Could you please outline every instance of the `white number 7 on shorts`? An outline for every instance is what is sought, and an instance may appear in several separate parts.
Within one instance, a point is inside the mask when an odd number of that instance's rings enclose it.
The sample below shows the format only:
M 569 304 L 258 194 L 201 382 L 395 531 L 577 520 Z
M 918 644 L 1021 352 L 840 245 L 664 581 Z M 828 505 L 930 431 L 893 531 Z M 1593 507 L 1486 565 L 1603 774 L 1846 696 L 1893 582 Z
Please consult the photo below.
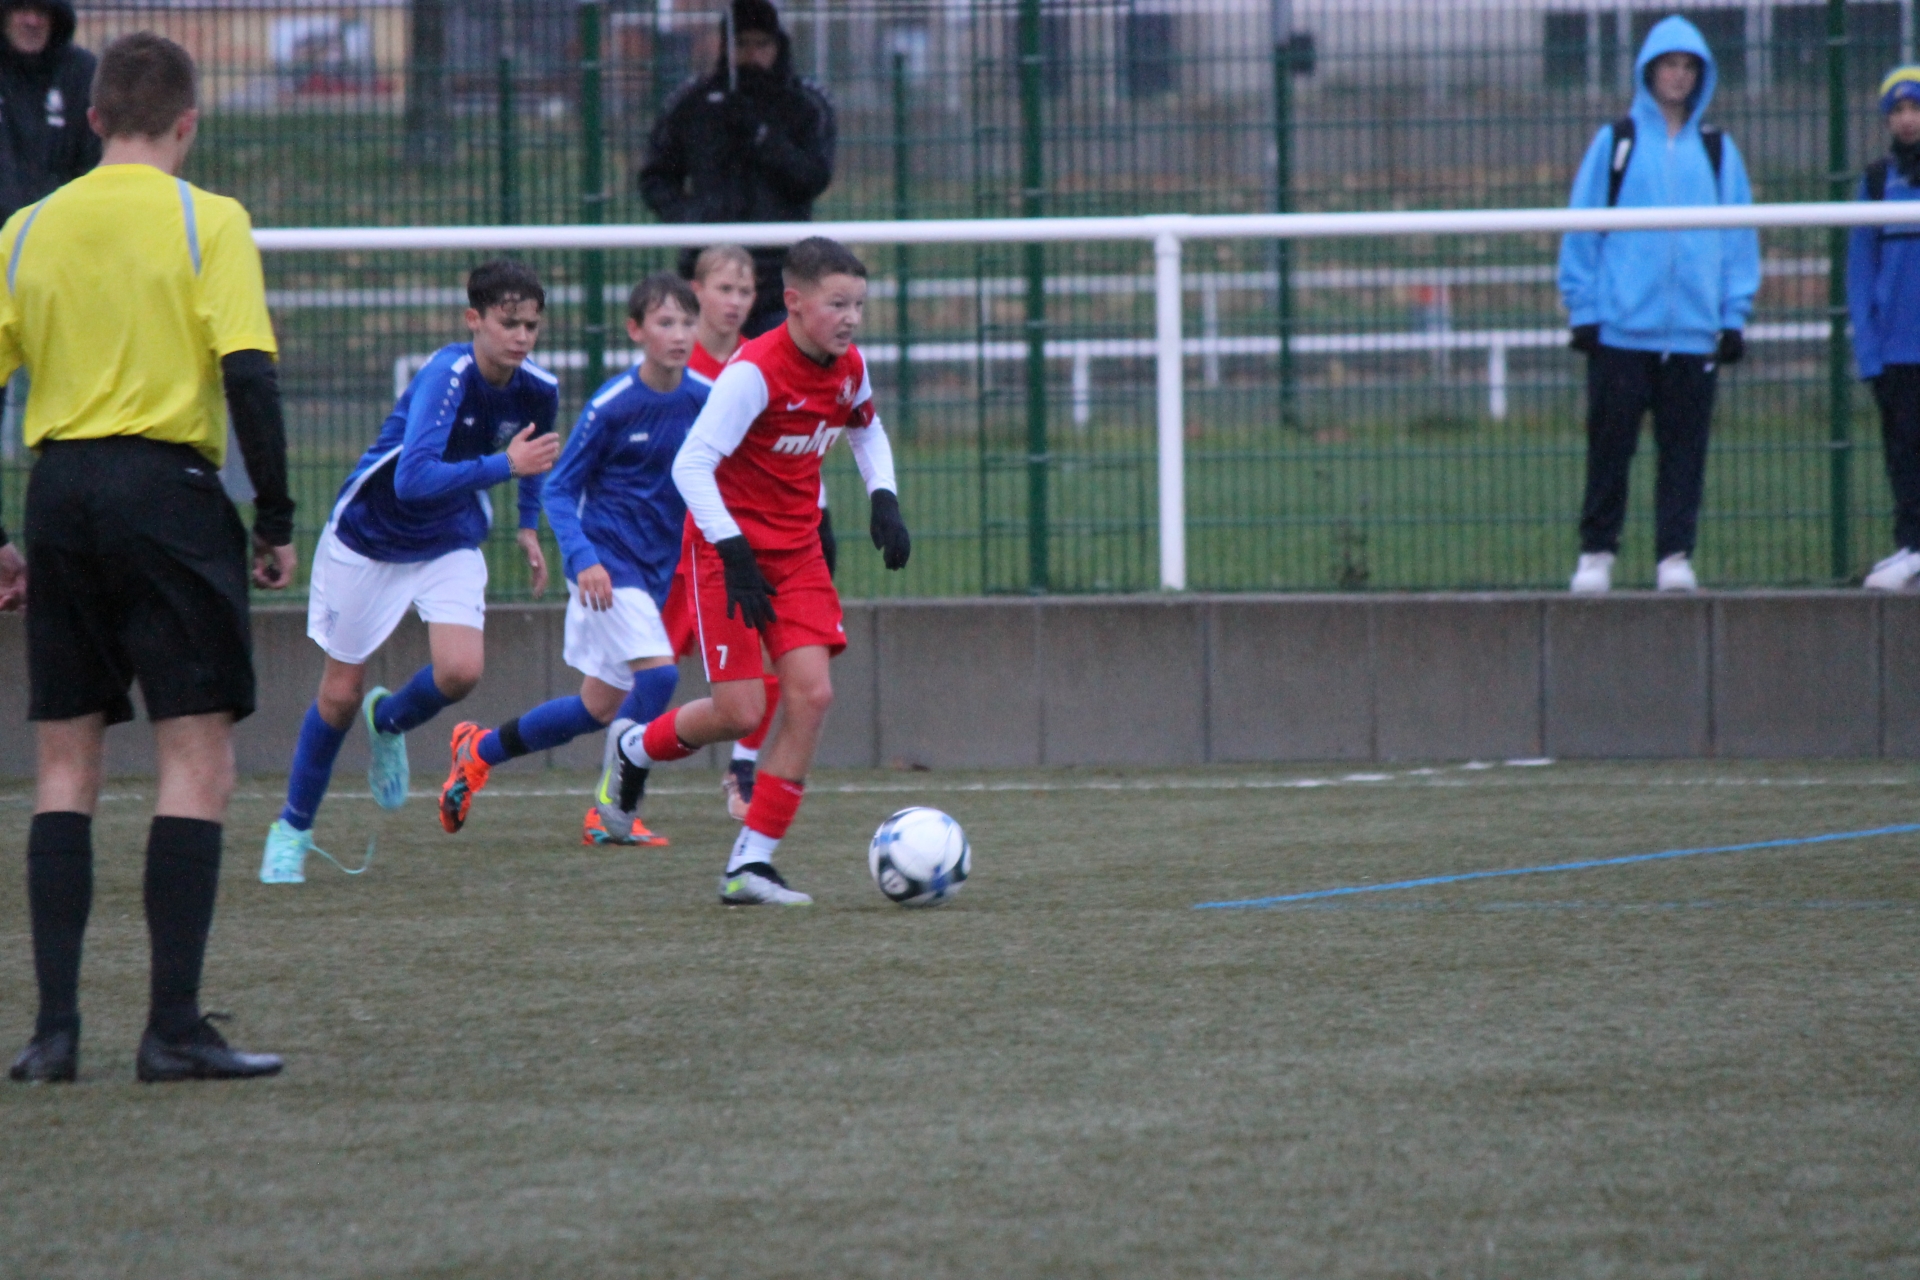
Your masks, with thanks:
M 729 646 L 719 643 L 716 647 L 720 656 L 719 669 L 724 670 L 727 664 Z

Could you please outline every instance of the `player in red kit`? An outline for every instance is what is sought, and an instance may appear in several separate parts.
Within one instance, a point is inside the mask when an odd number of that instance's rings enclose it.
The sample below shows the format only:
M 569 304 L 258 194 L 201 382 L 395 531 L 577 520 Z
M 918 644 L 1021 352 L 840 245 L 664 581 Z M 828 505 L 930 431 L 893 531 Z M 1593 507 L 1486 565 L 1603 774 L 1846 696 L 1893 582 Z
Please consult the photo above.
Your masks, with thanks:
M 737 245 L 716 245 L 702 250 L 694 261 L 692 285 L 699 305 L 696 339 L 687 369 L 713 382 L 742 343 L 741 331 L 756 299 L 753 259 L 746 249 Z M 766 705 L 760 725 L 734 743 L 722 788 L 730 817 L 742 822 L 752 799 L 759 752 L 767 737 L 780 701 L 780 682 L 769 664 L 765 675 Z M 688 587 L 690 566 L 681 566 L 661 615 L 679 658 L 694 651 L 696 629 Z M 830 575 L 835 571 L 837 552 L 824 482 L 819 496 L 819 536 Z M 610 731 L 603 770 L 612 766 L 614 743 L 629 725 L 623 722 Z
M 742 343 L 741 330 L 755 298 L 753 260 L 746 249 L 735 244 L 705 248 L 695 259 L 691 284 L 698 306 L 695 339 L 687 365 L 688 371 L 712 383 Z M 662 609 L 662 619 L 677 658 L 693 653 L 696 631 L 685 564 L 676 575 Z M 632 723 L 615 722 L 607 747 L 610 768 L 614 742 Z M 777 689 L 777 680 L 769 674 L 768 682 Z
M 745 344 L 726 366 L 674 463 L 674 477 L 690 512 L 681 561 L 690 571 L 690 598 L 711 695 L 629 730 L 618 743 L 622 808 L 636 807 L 650 767 L 753 732 L 765 713 L 763 645 L 784 688 L 782 717 L 759 760 L 758 781 L 720 883 L 724 904 L 808 904 L 812 898 L 789 888 L 773 865 L 774 852 L 795 817 L 832 695 L 828 660 L 846 647 L 840 606 L 819 537 L 820 463 L 835 441 L 845 434 L 870 496 L 872 540 L 890 571 L 905 567 L 912 543 L 900 515 L 890 445 L 875 411 L 865 361 L 851 342 L 863 316 L 867 286 L 865 265 L 841 244 L 816 236 L 794 246 L 785 265 L 787 324 Z

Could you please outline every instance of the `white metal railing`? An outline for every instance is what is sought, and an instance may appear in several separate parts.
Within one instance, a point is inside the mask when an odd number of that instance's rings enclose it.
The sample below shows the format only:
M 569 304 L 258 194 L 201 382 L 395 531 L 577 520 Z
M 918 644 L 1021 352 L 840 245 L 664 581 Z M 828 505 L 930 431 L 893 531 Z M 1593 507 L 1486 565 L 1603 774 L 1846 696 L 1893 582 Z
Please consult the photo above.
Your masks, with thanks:
M 1183 362 L 1187 349 L 1182 333 L 1182 247 L 1187 240 L 1370 238 L 1411 235 L 1486 235 L 1678 229 L 1813 228 L 1920 223 L 1920 202 L 1869 202 L 1627 208 L 1429 211 L 1329 214 L 1211 215 L 687 225 L 335 228 L 255 230 L 256 243 L 265 252 L 421 251 L 533 249 L 564 250 L 685 247 L 724 242 L 758 245 L 786 244 L 818 234 L 852 244 L 1146 242 L 1154 254 L 1156 395 L 1156 437 L 1160 582 L 1164 589 L 1183 590 L 1187 582 L 1185 538 Z
M 1433 329 L 1402 331 L 1294 334 L 1290 345 L 1294 353 L 1306 355 L 1484 352 L 1487 416 L 1494 421 L 1505 421 L 1509 412 L 1509 351 L 1564 347 L 1569 335 L 1564 328 L 1498 329 Z M 1069 363 L 1071 421 L 1080 428 L 1092 421 L 1094 397 L 1093 363 L 1097 360 L 1142 360 L 1157 356 L 1157 343 L 1151 338 L 1048 339 L 1044 348 L 1046 360 Z M 1014 364 L 1029 358 L 1027 345 L 1013 340 L 983 342 L 941 340 L 908 344 L 908 358 L 913 365 L 971 365 L 981 362 Z M 1183 357 L 1216 363 L 1224 357 L 1276 356 L 1283 347 L 1279 335 L 1217 335 L 1182 339 Z M 1824 342 L 1831 334 L 1827 321 L 1757 324 L 1745 330 L 1748 344 Z M 397 357 L 393 365 L 393 394 L 397 398 L 433 354 L 418 351 Z M 588 366 L 586 351 L 540 350 L 537 363 L 551 370 L 579 370 Z M 875 366 L 897 365 L 901 357 L 899 344 L 890 342 L 860 343 L 861 353 Z M 639 353 L 622 348 L 607 351 L 610 360 L 633 362 Z

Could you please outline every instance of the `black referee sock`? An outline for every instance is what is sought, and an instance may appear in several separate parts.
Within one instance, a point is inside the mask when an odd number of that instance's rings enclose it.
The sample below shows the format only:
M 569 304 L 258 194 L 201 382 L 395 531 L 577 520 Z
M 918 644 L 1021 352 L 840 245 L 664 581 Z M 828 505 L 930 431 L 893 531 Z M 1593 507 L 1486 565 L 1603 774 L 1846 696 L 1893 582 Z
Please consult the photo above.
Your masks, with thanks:
M 36 813 L 31 822 L 27 856 L 29 901 L 35 965 L 40 1001 L 35 1037 L 63 1030 L 79 1032 L 77 999 L 83 937 L 90 912 L 93 887 L 91 816 L 74 812 Z
M 222 824 L 195 819 L 163 816 L 153 818 L 148 842 L 144 894 L 151 949 L 150 1008 L 149 1028 L 163 1039 L 178 1039 L 200 1021 L 198 995 L 206 946 L 217 894 L 222 836 Z

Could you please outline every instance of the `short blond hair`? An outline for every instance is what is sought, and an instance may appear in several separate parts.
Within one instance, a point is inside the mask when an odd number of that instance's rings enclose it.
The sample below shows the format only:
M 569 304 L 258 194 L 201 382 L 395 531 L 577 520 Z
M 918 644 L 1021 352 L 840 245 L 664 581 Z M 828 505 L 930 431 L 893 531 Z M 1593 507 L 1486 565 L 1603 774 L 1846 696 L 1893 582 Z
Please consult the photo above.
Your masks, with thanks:
M 754 263 L 750 253 L 742 246 L 730 244 L 710 246 L 702 251 L 695 260 L 692 277 L 694 281 L 704 283 L 711 274 L 723 265 L 730 264 L 746 270 L 750 276 L 755 274 Z

